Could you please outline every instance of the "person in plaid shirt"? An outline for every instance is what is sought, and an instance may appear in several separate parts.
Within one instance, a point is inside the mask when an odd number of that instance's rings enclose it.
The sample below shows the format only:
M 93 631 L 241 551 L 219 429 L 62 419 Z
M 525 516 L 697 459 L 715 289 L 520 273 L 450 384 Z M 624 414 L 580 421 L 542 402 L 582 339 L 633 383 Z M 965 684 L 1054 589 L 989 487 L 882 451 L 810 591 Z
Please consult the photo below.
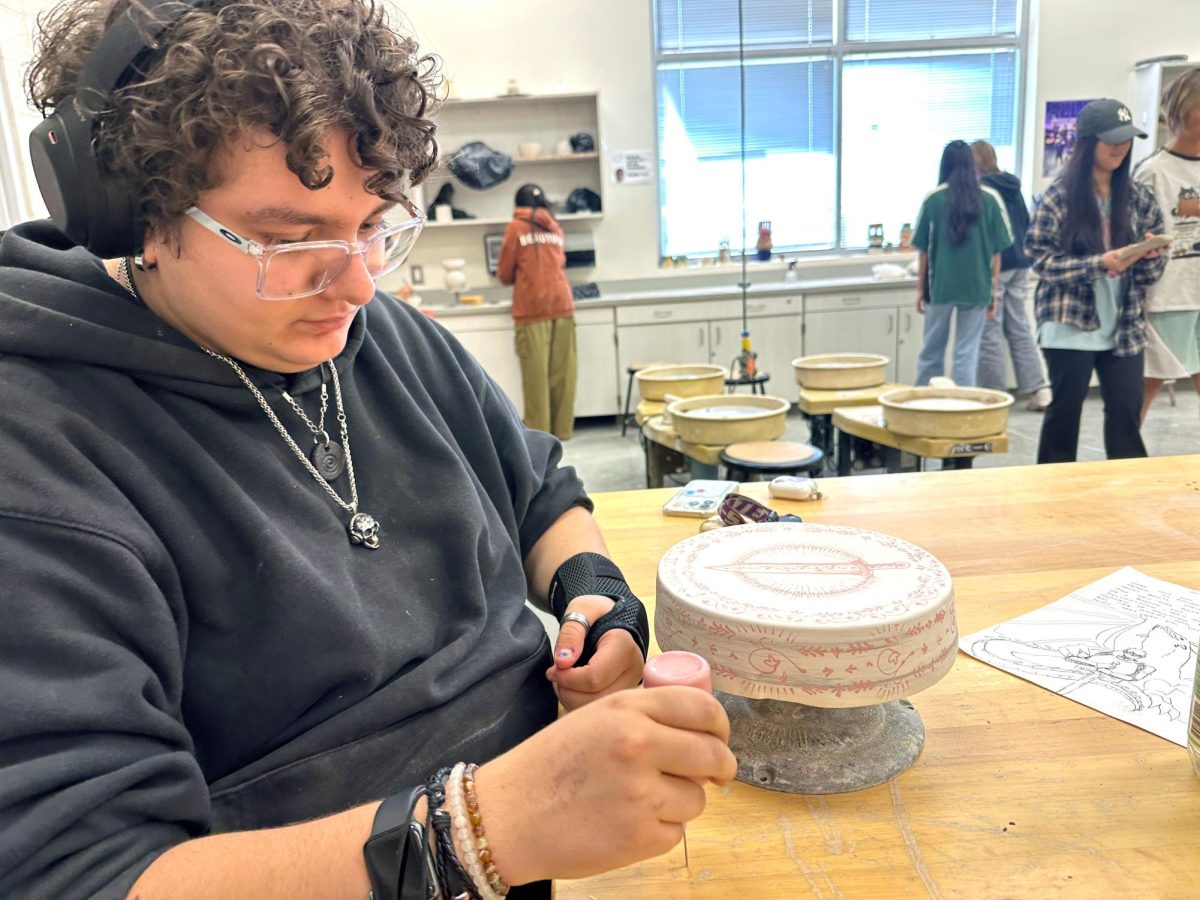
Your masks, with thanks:
M 1133 136 L 1147 137 L 1133 125 L 1130 110 L 1117 100 L 1105 99 L 1087 104 L 1077 119 L 1077 146 L 1066 169 L 1044 194 L 1035 210 L 1025 244 L 1038 280 L 1035 301 L 1039 343 L 1047 362 L 1053 397 L 1041 430 L 1037 459 L 1039 463 L 1075 461 L 1081 414 L 1093 370 L 1099 379 L 1104 406 L 1104 443 L 1108 459 L 1147 456 L 1140 434 L 1145 337 L 1145 297 L 1149 286 L 1159 279 L 1167 262 L 1160 250 L 1120 258 L 1119 248 L 1163 231 L 1163 216 L 1151 190 L 1131 179 L 1129 159 Z

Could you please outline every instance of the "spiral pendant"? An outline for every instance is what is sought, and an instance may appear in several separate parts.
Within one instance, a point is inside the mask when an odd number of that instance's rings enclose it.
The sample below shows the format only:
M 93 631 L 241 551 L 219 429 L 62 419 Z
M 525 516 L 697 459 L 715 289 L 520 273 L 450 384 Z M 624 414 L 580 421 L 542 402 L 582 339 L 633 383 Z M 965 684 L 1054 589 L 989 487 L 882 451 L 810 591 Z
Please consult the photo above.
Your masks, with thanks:
M 341 475 L 345 467 L 345 455 L 342 446 L 332 439 L 323 441 L 319 439 L 314 442 L 314 446 L 310 453 L 310 458 L 315 468 L 327 482 L 332 482 Z

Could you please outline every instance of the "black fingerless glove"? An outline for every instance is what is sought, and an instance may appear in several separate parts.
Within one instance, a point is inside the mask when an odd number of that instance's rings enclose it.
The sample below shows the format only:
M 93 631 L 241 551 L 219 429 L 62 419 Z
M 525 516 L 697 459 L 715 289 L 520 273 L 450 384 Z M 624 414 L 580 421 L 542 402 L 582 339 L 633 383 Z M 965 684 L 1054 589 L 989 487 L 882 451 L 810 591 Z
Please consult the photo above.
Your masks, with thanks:
M 583 650 L 575 666 L 586 665 L 595 651 L 599 640 L 605 633 L 614 629 L 625 629 L 633 637 L 645 659 L 649 642 L 649 625 L 646 609 L 638 597 L 632 592 L 619 568 L 608 558 L 596 553 L 584 552 L 569 558 L 557 570 L 551 582 L 549 594 L 551 609 L 561 623 L 569 602 L 580 595 L 592 594 L 609 597 L 615 601 L 613 609 L 593 623 L 587 633 Z

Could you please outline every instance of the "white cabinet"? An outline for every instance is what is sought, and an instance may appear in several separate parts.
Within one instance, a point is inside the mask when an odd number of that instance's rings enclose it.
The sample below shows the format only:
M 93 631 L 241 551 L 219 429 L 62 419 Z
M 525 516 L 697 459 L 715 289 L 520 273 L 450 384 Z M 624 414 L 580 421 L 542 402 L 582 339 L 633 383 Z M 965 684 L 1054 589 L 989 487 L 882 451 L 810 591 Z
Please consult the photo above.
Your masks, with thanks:
M 575 310 L 578 370 L 575 416 L 616 415 L 620 410 L 613 312 L 612 308 Z M 511 399 L 519 412 L 523 412 L 523 391 L 520 367 L 515 348 L 515 330 L 509 313 L 451 316 L 439 319 L 475 357 L 489 375 Z
M 917 368 L 917 361 L 923 342 L 924 317 L 915 310 L 915 302 L 909 306 L 898 308 L 899 322 L 894 382 L 911 386 L 915 383 Z
M 697 321 L 623 326 L 618 328 L 617 339 L 619 372 L 625 373 L 629 365 L 652 363 L 702 364 L 709 362 L 709 333 L 707 321 Z
M 831 353 L 871 353 L 886 356 L 889 360 L 887 375 L 889 382 L 897 378 L 897 333 L 898 309 L 894 308 L 870 309 L 805 314 L 804 323 L 804 355 Z
M 765 385 L 767 393 L 790 398 L 794 391 L 794 376 L 791 361 L 802 354 L 803 330 L 803 317 L 798 313 L 787 315 L 749 317 L 748 324 L 751 333 L 752 347 L 756 354 L 758 371 L 769 374 L 771 380 Z M 710 323 L 711 351 L 710 358 L 713 363 L 728 366 L 741 352 L 740 338 L 742 323 L 739 318 L 718 320 Z
M 915 378 L 917 357 L 921 348 L 923 332 L 923 319 L 915 311 L 915 289 L 910 286 L 901 288 L 863 291 L 847 294 L 810 295 L 805 297 L 804 338 L 804 354 L 855 352 L 880 354 L 889 357 L 887 377 L 890 381 L 911 384 Z
M 506 329 L 458 332 L 454 329 L 456 337 L 477 360 L 487 373 L 508 396 L 519 412 L 523 412 L 523 391 L 520 367 L 515 350 L 515 333 L 510 321 Z
M 623 373 L 628 365 L 653 361 L 683 364 L 708 363 L 728 367 L 741 352 L 741 300 L 706 301 L 702 300 L 681 300 L 658 305 L 621 308 L 617 309 L 619 371 Z M 746 311 L 753 348 L 758 355 L 758 368 L 773 377 L 767 388 L 785 392 L 792 379 L 791 360 L 802 353 L 802 297 L 794 296 L 748 299 Z
M 587 318 L 582 311 L 577 315 L 576 327 L 577 357 L 578 361 L 575 411 L 576 417 L 618 414 L 621 407 L 617 375 L 617 353 L 615 327 L 610 316 L 606 322 L 587 324 Z M 611 310 L 596 310 L 587 312 L 611 312 Z

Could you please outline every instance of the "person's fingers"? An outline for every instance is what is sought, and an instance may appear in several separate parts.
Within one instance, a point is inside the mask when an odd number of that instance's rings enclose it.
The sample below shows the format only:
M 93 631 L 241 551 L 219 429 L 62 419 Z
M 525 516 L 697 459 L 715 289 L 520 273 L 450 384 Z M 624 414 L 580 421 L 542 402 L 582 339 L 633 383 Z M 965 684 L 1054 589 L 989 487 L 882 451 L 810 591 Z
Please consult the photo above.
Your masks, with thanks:
M 554 666 L 559 669 L 569 669 L 578 661 L 583 649 L 588 629 L 578 622 L 565 620 L 564 616 L 553 651 Z M 594 625 L 596 621 L 612 609 L 615 604 L 611 598 L 597 595 L 583 595 L 572 600 L 565 610 L 567 614 L 576 613 L 585 617 L 590 625 Z
M 728 717 L 722 705 L 708 692 L 689 686 L 663 686 L 646 690 L 625 692 L 612 698 L 607 702 L 632 704 L 644 714 L 660 724 L 679 729 L 706 732 L 724 742 L 728 741 L 730 730 Z
M 682 824 L 696 818 L 704 811 L 706 804 L 706 796 L 703 786 L 690 779 L 669 774 L 663 774 L 658 781 L 659 790 L 653 805 L 654 811 L 661 822 Z
M 632 687 L 639 682 L 642 663 L 641 653 L 631 635 L 623 629 L 612 629 L 600 638 L 595 652 L 586 665 L 579 667 L 557 669 L 553 679 L 559 687 L 575 691 L 594 692 L 602 690 L 627 673 L 636 673 L 639 677 L 627 686 Z

